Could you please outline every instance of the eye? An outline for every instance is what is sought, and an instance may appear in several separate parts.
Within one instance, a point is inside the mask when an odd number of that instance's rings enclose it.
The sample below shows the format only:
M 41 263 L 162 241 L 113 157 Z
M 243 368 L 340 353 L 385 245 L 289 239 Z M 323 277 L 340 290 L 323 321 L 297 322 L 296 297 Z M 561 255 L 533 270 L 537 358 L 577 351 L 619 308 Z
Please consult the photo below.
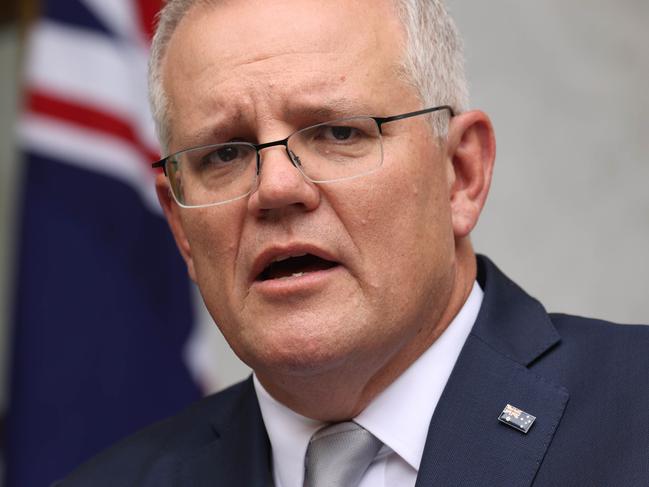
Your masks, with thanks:
M 331 135 L 337 140 L 346 140 L 350 138 L 354 129 L 352 127 L 344 126 L 330 126 Z
M 237 162 L 246 157 L 249 151 L 246 150 L 246 148 L 235 145 L 228 145 L 219 147 L 212 150 L 203 155 L 200 159 L 200 166 L 203 168 L 214 167 L 224 167 Z
M 366 136 L 366 134 L 362 127 L 358 127 L 351 123 L 347 123 L 339 125 L 324 125 L 320 126 L 315 138 L 328 143 L 350 143 L 359 141 Z
M 230 162 L 234 160 L 239 157 L 240 151 L 239 147 L 233 146 L 227 146 L 218 149 L 207 156 L 211 159 L 215 159 L 215 162 L 219 161 L 222 162 Z

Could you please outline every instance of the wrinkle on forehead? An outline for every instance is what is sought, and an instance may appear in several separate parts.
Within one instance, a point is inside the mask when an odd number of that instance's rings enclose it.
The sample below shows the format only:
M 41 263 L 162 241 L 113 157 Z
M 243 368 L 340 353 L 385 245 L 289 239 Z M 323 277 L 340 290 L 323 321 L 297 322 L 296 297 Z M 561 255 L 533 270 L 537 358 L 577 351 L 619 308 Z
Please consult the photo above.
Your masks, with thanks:
M 183 58 L 182 54 L 193 53 L 185 57 L 187 61 L 192 61 L 202 52 L 216 48 L 219 52 L 220 63 L 224 66 L 242 66 L 286 55 L 309 56 L 353 50 L 363 44 L 372 46 L 374 50 L 385 50 L 386 46 L 403 45 L 404 33 L 393 2 L 389 0 L 367 0 L 363 1 L 335 0 L 275 0 L 271 3 L 266 0 L 240 0 L 235 2 L 225 1 L 201 3 L 194 6 L 182 20 L 170 40 L 167 53 L 172 50 L 179 38 L 183 38 L 186 50 L 175 57 Z M 391 8 L 396 15 L 385 15 Z M 188 46 L 188 38 L 192 41 Z
M 289 121 L 288 126 L 283 135 L 276 136 L 278 140 L 290 135 L 294 131 L 307 126 L 342 118 L 365 115 L 369 116 L 384 115 L 375 113 L 369 104 L 346 98 L 324 98 L 316 100 L 310 100 L 297 97 L 282 105 L 282 110 L 279 115 L 282 120 Z M 266 124 L 270 121 L 268 115 L 261 114 L 257 117 L 257 105 L 251 102 L 243 103 L 238 99 L 236 105 L 224 103 L 215 110 L 212 119 L 205 125 L 184 136 L 182 144 L 184 148 L 226 141 L 227 127 L 236 126 L 248 126 L 252 132 L 257 132 L 260 126 Z M 250 142 L 266 143 L 271 140 L 251 140 Z
M 292 118 L 322 109 L 320 121 L 327 121 L 336 110 L 345 115 L 377 115 L 371 110 L 365 110 L 349 101 L 337 101 L 355 97 L 349 89 L 345 92 L 345 81 L 352 77 L 357 86 L 368 85 L 372 95 L 381 96 L 382 78 L 402 78 L 396 74 L 400 65 L 399 31 L 395 32 L 389 21 L 380 18 L 369 2 L 365 6 L 368 12 L 363 23 L 358 23 L 358 2 L 327 0 L 326 6 L 313 0 L 277 1 L 258 14 L 250 8 L 257 0 L 198 7 L 189 12 L 171 39 L 164 68 L 165 87 L 169 96 L 172 139 L 188 137 L 190 131 L 201 137 L 222 119 L 240 120 L 253 118 L 260 123 L 268 119 L 270 112 L 274 118 Z M 286 16 L 295 15 L 277 27 L 277 17 L 269 28 L 267 16 L 275 11 L 276 3 L 279 9 L 293 7 L 298 11 L 285 11 Z M 339 15 L 340 10 L 351 10 L 350 15 Z M 258 36 L 247 34 L 263 28 Z M 238 17 L 242 19 L 241 25 L 233 23 Z
M 325 55 L 329 55 L 332 53 L 327 50 L 296 50 L 288 52 L 258 54 L 253 56 L 251 54 L 251 59 L 247 60 L 241 60 L 237 63 L 237 67 L 242 67 L 253 66 L 258 63 L 262 63 L 265 61 L 279 61 L 282 57 L 301 56 Z

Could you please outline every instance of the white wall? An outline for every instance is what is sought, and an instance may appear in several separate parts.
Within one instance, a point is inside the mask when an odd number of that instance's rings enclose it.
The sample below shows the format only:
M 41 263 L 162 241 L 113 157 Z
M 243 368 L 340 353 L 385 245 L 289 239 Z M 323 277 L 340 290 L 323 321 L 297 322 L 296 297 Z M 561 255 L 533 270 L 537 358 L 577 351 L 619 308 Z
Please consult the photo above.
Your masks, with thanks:
M 17 35 L 14 29 L 5 27 L 0 29 L 0 69 L 2 73 L 0 80 L 0 414 L 4 410 L 6 399 L 7 376 L 6 371 L 9 359 L 8 346 L 8 321 L 10 309 L 10 295 L 12 288 L 11 274 L 13 261 L 13 248 L 15 200 L 16 195 L 15 186 L 18 168 L 16 163 L 13 130 L 17 104 L 17 80 L 18 48 Z
M 483 2 L 452 0 L 450 6 L 464 36 L 473 106 L 482 108 L 492 116 L 497 133 L 498 151 L 495 180 L 489 202 L 474 239 L 476 249 L 491 256 L 507 272 L 550 309 L 626 322 L 649 322 L 649 94 L 649 3 L 643 0 L 544 0 L 540 3 L 505 0 Z

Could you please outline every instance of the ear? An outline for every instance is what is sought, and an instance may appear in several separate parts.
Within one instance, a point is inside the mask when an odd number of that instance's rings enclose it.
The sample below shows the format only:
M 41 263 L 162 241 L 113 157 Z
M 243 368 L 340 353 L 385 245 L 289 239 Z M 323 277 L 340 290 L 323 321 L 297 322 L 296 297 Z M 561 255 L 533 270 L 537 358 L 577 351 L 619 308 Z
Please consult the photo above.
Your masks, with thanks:
M 161 173 L 156 176 L 155 185 L 158 198 L 179 250 L 186 263 L 189 276 L 196 283 L 196 277 L 195 270 L 191 253 L 191 248 L 183 227 L 181 216 L 182 209 L 175 201 L 171 193 L 166 176 Z
M 481 111 L 471 111 L 463 113 L 451 118 L 449 129 L 447 148 L 447 156 L 452 165 L 450 196 L 453 230 L 456 238 L 466 237 L 476 225 L 489 191 L 494 166 L 496 146 L 493 128 L 489 117 Z

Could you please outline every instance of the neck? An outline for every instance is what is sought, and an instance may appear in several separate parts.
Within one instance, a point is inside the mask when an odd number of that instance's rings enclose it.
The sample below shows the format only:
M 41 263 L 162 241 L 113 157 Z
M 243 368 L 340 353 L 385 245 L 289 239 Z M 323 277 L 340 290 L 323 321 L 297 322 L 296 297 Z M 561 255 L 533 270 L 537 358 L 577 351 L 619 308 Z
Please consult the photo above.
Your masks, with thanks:
M 257 377 L 267 391 L 277 400 L 301 415 L 325 422 L 337 422 L 351 419 L 359 414 L 372 400 L 398 377 L 433 344 L 446 329 L 458 313 L 468 298 L 475 280 L 477 271 L 474 252 L 468 239 L 462 239 L 456 245 L 456 258 L 453 275 L 453 284 L 445 300 L 445 307 L 424 326 L 398 349 L 389 354 L 374 353 L 371 357 L 351 357 L 342 365 L 325 373 L 305 376 L 277 376 L 256 371 Z

